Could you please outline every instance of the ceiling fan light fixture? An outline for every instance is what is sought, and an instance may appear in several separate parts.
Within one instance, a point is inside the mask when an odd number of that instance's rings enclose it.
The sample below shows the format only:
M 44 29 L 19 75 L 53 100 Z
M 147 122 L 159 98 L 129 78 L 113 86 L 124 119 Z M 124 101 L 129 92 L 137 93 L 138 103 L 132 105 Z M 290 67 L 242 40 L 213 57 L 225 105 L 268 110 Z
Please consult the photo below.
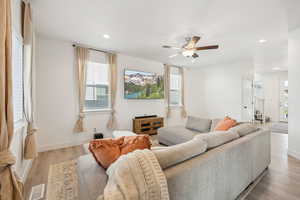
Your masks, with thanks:
M 186 57 L 190 57 L 194 55 L 193 54 L 196 52 L 193 50 L 186 50 L 182 52 L 182 55 Z
M 199 57 L 199 56 L 196 52 L 205 50 L 218 49 L 219 47 L 218 45 L 200 46 L 196 46 L 198 42 L 201 38 L 200 36 L 194 36 L 190 37 L 187 37 L 186 39 L 186 43 L 181 47 L 177 47 L 166 45 L 161 46 L 164 48 L 181 50 L 175 55 L 184 55 L 182 56 L 189 58 L 193 58 L 193 60 Z M 172 58 L 176 56 L 174 55 L 170 55 L 169 58 Z

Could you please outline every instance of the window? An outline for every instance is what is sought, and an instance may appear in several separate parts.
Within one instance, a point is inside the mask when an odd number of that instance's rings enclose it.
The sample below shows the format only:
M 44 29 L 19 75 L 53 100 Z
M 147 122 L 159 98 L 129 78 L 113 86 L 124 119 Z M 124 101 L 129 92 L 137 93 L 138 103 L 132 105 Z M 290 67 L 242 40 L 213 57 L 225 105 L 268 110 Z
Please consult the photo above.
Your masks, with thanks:
M 181 74 L 180 76 L 178 68 L 172 67 L 171 66 L 170 73 L 170 105 L 173 106 L 181 106 Z
M 90 51 L 89 60 L 87 65 L 86 86 L 85 109 L 87 111 L 92 111 L 105 109 L 109 109 L 110 107 L 110 101 L 109 78 L 109 66 L 107 62 L 107 58 L 105 53 L 98 52 L 94 51 Z
M 23 44 L 21 36 L 17 35 L 14 31 L 12 37 L 12 58 L 13 78 L 13 100 L 14 122 L 22 121 L 23 117 L 23 67 Z

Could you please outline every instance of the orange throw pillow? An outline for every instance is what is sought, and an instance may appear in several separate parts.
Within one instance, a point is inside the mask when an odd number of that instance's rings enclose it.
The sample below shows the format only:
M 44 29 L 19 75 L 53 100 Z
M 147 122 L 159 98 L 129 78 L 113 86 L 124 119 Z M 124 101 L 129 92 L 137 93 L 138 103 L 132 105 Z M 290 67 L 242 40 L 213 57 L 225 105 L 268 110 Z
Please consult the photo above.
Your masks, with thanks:
M 151 145 L 150 139 L 148 135 L 141 135 L 137 136 L 128 136 L 124 138 L 124 142 L 121 146 L 121 154 L 123 155 L 138 149 L 150 149 Z
M 233 127 L 237 125 L 237 124 L 236 120 L 232 119 L 229 117 L 225 117 L 224 119 L 218 122 L 214 130 L 217 131 L 226 131 Z
M 120 157 L 121 153 L 120 145 L 123 144 L 124 140 L 124 137 L 119 137 L 121 138 L 113 139 L 100 139 L 92 140 L 89 145 L 89 149 L 98 163 L 104 168 L 106 169 L 114 162 Z
M 138 136 L 125 136 L 115 139 L 102 139 L 92 140 L 89 145 L 89 149 L 92 153 L 97 162 L 104 168 L 106 169 L 122 155 L 123 155 L 138 149 L 150 149 L 151 145 L 150 139 L 148 135 L 142 135 Z

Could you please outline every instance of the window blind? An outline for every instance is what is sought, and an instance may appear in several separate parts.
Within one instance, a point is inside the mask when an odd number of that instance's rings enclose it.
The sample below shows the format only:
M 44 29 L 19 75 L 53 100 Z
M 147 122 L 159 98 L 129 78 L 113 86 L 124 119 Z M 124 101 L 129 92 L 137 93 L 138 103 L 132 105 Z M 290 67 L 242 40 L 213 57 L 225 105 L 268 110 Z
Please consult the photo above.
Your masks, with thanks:
M 19 37 L 15 32 L 13 32 L 12 39 L 12 57 L 13 77 L 13 103 L 14 119 L 14 123 L 23 119 L 23 43 L 20 35 Z
M 86 87 L 85 108 L 86 111 L 91 111 L 96 110 L 107 109 L 110 107 L 110 103 L 109 98 L 110 100 L 109 87 L 109 67 L 106 54 L 101 52 L 94 51 L 90 51 L 89 58 L 89 60 L 87 64 Z
M 175 106 L 181 105 L 181 75 L 179 73 L 178 68 L 172 67 L 171 66 L 170 83 L 170 104 L 173 105 L 177 105 Z

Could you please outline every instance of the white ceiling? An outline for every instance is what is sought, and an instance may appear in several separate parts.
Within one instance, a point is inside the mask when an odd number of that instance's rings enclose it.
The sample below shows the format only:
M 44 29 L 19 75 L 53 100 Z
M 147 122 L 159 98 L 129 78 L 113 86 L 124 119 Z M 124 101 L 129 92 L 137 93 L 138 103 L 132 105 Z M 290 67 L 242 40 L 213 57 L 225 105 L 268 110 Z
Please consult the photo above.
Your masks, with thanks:
M 172 64 L 197 67 L 240 60 L 253 60 L 255 65 L 273 67 L 285 62 L 287 53 L 287 21 L 284 7 L 279 0 L 177 0 L 78 0 L 31 0 L 37 32 L 42 35 L 55 38 L 84 44 L 101 49 L 111 50 L 125 54 Z M 200 57 L 193 63 L 188 59 L 181 56 L 169 58 L 177 50 L 165 49 L 161 48 L 162 45 L 169 45 L 182 46 L 185 37 L 191 35 L 199 35 L 203 37 L 198 44 L 200 46 L 210 44 L 220 44 L 219 50 L 199 51 Z M 257 43 L 260 38 L 266 39 L 267 43 L 261 44 Z M 111 39 L 104 39 L 102 34 L 109 34 Z

